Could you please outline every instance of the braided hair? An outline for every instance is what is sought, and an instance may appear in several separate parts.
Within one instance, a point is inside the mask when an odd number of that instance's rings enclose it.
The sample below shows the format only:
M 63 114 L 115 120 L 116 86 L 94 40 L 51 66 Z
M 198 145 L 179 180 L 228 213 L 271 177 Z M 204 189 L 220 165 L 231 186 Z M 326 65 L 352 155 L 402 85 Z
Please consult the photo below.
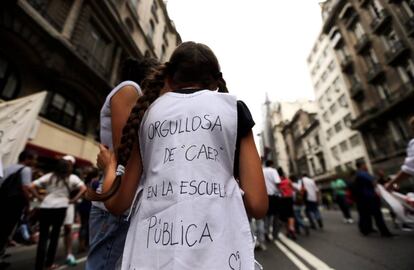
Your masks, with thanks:
M 126 166 L 133 150 L 133 146 L 139 143 L 138 132 L 144 115 L 149 107 L 161 94 L 165 87 L 165 83 L 167 78 L 171 80 L 173 88 L 177 89 L 192 85 L 197 85 L 205 89 L 216 90 L 213 88 L 217 87 L 219 92 L 226 93 L 228 92 L 225 81 L 222 76 L 217 58 L 209 47 L 203 44 L 192 42 L 184 42 L 176 48 L 168 62 L 155 68 L 149 76 L 142 82 L 143 96 L 139 98 L 130 115 L 122 131 L 121 141 L 116 153 L 118 165 Z M 86 196 L 89 200 L 102 201 L 108 200 L 115 194 L 121 185 L 121 176 L 117 176 L 112 185 L 108 191 L 100 194 L 88 189 Z M 166 89 L 170 91 L 176 89 Z

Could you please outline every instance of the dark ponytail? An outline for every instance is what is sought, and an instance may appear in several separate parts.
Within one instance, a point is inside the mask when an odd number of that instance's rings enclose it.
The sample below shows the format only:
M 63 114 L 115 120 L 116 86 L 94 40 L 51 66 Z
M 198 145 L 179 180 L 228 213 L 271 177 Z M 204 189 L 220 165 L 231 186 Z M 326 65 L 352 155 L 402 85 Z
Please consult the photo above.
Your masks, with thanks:
M 149 107 L 160 95 L 161 90 L 163 89 L 166 75 L 166 69 L 165 65 L 160 65 L 159 67 L 154 69 L 152 73 L 142 82 L 143 96 L 139 98 L 136 104 L 131 111 L 130 115 L 122 131 L 122 135 L 120 144 L 117 150 L 117 164 L 126 167 L 132 151 L 136 150 L 132 146 L 139 144 L 138 133 L 141 122 L 145 113 Z M 121 176 L 117 176 L 108 192 L 102 193 L 97 193 L 89 187 L 85 196 L 88 200 L 97 201 L 106 201 L 117 192 L 121 184 Z

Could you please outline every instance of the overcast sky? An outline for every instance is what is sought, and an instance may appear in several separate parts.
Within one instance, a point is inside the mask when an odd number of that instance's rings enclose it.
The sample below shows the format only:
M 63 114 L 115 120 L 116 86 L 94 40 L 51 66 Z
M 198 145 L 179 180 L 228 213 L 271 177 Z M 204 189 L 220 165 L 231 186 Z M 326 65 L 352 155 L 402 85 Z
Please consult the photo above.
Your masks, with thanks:
M 282 101 L 300 99 L 314 99 L 313 89 L 306 61 L 308 55 L 321 30 L 320 0 L 168 0 L 167 6 L 169 14 L 181 36 L 183 41 L 194 41 L 204 43 L 212 49 L 218 58 L 230 92 L 236 95 L 247 104 L 253 115 L 256 125 L 254 133 L 260 132 L 262 125 L 262 117 L 261 106 L 264 102 L 267 92 L 271 101 Z

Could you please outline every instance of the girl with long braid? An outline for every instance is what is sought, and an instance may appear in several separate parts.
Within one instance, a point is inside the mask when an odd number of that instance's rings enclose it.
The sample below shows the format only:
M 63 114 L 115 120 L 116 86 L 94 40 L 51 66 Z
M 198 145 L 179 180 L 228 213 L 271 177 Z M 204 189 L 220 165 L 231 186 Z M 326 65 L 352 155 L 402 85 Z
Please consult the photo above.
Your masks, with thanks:
M 102 146 L 98 159 L 98 166 L 104 169 L 103 193 L 97 194 L 90 191 L 88 195 L 92 199 L 104 201 L 108 210 L 115 215 L 120 215 L 134 204 L 122 260 L 122 269 L 247 269 L 254 270 L 254 247 L 247 215 L 257 218 L 263 217 L 267 211 L 268 203 L 261 165 L 251 130 L 254 123 L 246 106 L 228 93 L 217 59 L 211 50 L 205 45 L 192 42 L 185 42 L 176 48 L 169 61 L 157 69 L 143 83 L 144 94 L 137 102 L 123 130 L 121 142 L 116 155 Z

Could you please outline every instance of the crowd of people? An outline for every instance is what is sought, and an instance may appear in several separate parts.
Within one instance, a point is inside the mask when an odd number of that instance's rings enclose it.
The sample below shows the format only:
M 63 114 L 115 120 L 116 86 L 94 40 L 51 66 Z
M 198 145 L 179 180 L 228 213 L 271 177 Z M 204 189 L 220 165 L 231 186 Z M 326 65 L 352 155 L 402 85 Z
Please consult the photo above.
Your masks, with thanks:
M 55 259 L 62 228 L 63 226 L 63 235 L 66 264 L 73 266 L 76 262 L 72 246 L 74 236 L 73 225 L 77 219 L 81 225 L 78 232 L 80 243 L 78 249 L 79 253 L 88 249 L 88 225 L 90 202 L 82 198 L 89 180 L 97 178 L 97 169 L 92 167 L 86 167 L 81 171 L 77 171 L 78 175 L 74 174 L 74 167 L 76 160 L 73 156 L 65 155 L 57 158 L 53 162 L 53 171 L 44 173 L 36 165 L 36 154 L 29 151 L 24 151 L 19 155 L 18 162 L 5 168 L 4 176 L 0 181 L 0 210 L 5 217 L 0 224 L 0 245 L 1 269 L 8 267 L 7 259 L 8 255 L 6 251 L 8 247 L 18 244 L 30 245 L 37 244 L 35 269 L 56 268 Z
M 19 228 L 29 225 L 32 235 L 38 234 L 37 239 L 24 237 L 37 243 L 35 269 L 56 269 L 55 258 L 61 230 L 63 226 L 66 263 L 72 265 L 76 263 L 72 250 L 73 225 L 76 216 L 80 217 L 79 246 L 81 250 L 89 250 L 85 269 L 169 269 L 170 263 L 184 269 L 255 269 L 253 231 L 257 238 L 256 247 L 265 250 L 267 241 L 276 239 L 284 225 L 286 236 L 294 240 L 301 234 L 309 235 L 311 230 L 321 230 L 325 227 L 318 205 L 322 200 L 321 192 L 313 179 L 306 174 L 287 176 L 281 167 L 276 170 L 272 161 L 266 161 L 263 168 L 253 137 L 252 129 L 255 123 L 246 105 L 229 94 L 217 59 L 209 47 L 200 43 L 184 42 L 176 48 L 168 62 L 161 64 L 152 59 L 125 61 L 121 73 L 121 83 L 110 92 L 101 110 L 100 136 L 101 143 L 97 163 L 101 173 L 91 167 L 80 175 L 73 174 L 76 158 L 68 155 L 57 158 L 53 171 L 33 178 L 31 168 L 35 163 L 35 155 L 23 151 L 18 163 L 7 168 L 1 181 L 0 209 L 7 218 L 0 226 L 0 255 L 4 256 L 8 245 Z M 346 192 L 351 190 L 359 216 L 359 227 L 362 235 L 373 233 L 372 217 L 384 238 L 392 236 L 383 219 L 380 201 L 375 190 L 375 180 L 368 172 L 365 163 L 360 163 L 351 186 L 341 179 L 332 182 L 333 196 L 343 214 L 345 223 L 353 224 Z M 405 169 L 396 181 L 405 177 Z

